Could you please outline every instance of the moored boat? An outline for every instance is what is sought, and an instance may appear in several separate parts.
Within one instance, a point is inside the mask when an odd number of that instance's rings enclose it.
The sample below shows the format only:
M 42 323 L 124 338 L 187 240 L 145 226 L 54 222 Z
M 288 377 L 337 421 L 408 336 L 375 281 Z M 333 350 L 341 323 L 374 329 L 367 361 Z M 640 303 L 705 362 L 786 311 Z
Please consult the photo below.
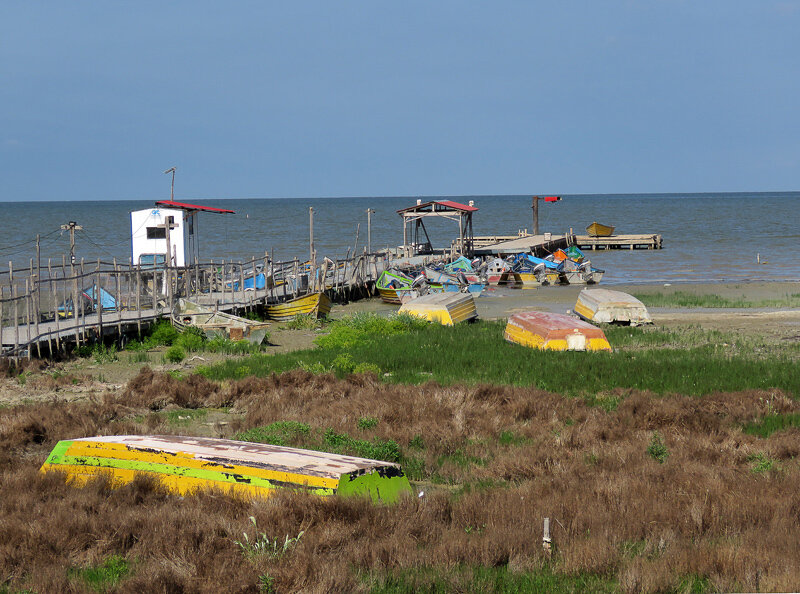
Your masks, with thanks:
M 564 314 L 534 311 L 516 313 L 509 318 L 504 334 L 506 340 L 525 346 L 542 350 L 576 350 L 580 351 L 611 350 L 610 344 L 601 329 L 591 324 Z
M 473 296 L 469 293 L 458 293 L 447 292 L 443 293 L 433 293 L 408 301 L 401 306 L 399 311 L 434 322 L 444 325 L 452 325 L 462 322 L 476 319 L 478 316 Z
M 265 444 L 199 437 L 121 435 L 58 441 L 39 472 L 61 471 L 74 486 L 82 486 L 97 476 L 108 476 L 114 488 L 131 483 L 137 475 L 147 475 L 155 478 L 170 492 L 183 495 L 211 489 L 246 497 L 264 497 L 279 489 L 301 490 L 322 496 L 335 494 L 370 496 L 374 501 L 393 502 L 412 489 L 400 466 L 395 463 Z
M 382 300 L 387 303 L 392 304 L 401 304 L 403 296 L 411 292 L 414 280 L 397 270 L 392 269 L 383 271 L 376 281 L 376 287 Z
M 613 235 L 615 228 L 614 226 L 605 225 L 597 222 L 594 222 L 586 227 L 586 230 L 589 235 L 593 237 L 605 237 Z
M 588 321 L 599 323 L 617 323 L 628 324 L 633 326 L 652 323 L 649 313 L 643 303 L 631 295 L 623 292 L 605 289 L 584 289 L 579 293 L 574 310 L 576 314 Z
M 279 321 L 287 321 L 301 315 L 315 316 L 317 318 L 326 316 L 330 313 L 331 307 L 331 299 L 323 292 L 314 292 L 284 302 L 268 304 L 265 308 L 266 314 L 268 318 Z

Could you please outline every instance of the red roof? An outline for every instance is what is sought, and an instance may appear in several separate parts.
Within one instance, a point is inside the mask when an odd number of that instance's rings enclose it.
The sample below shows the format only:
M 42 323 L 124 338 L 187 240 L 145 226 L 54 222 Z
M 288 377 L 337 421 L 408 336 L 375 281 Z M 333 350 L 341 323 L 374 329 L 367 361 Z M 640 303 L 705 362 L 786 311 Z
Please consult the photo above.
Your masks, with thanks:
M 558 196 L 545 196 L 544 199 L 547 202 L 551 202 L 560 201 L 562 197 Z
M 194 210 L 207 212 L 236 214 L 234 210 L 223 209 L 206 206 L 183 203 L 168 200 L 165 200 L 154 203 L 158 206 L 174 208 L 186 210 Z
M 417 210 L 428 210 L 430 206 L 431 211 L 437 210 L 438 211 L 449 209 L 467 212 L 474 212 L 480 210 L 476 207 L 467 205 L 448 200 L 437 200 L 419 204 L 396 211 L 400 213 Z M 436 208 L 439 205 L 445 208 Z

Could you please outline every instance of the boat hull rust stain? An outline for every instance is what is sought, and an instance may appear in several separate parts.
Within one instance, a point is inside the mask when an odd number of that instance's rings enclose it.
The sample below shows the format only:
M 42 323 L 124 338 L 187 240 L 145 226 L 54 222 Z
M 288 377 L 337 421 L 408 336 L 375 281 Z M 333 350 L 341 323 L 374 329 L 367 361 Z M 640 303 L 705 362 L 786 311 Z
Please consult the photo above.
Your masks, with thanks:
M 563 314 L 532 311 L 512 315 L 509 319 L 503 335 L 507 341 L 542 350 L 610 351 L 611 347 L 602 330 L 588 323 Z
M 216 489 L 235 495 L 250 498 L 267 496 L 277 489 L 303 490 L 322 497 L 335 494 L 370 496 L 374 501 L 393 502 L 412 488 L 398 464 L 300 449 L 218 439 L 168 436 L 111 436 L 59 441 L 41 468 L 41 472 L 58 471 L 65 473 L 69 481 L 76 486 L 81 486 L 98 476 L 107 476 L 115 488 L 130 483 L 138 474 L 154 477 L 170 492 L 181 495 L 191 494 L 201 490 Z

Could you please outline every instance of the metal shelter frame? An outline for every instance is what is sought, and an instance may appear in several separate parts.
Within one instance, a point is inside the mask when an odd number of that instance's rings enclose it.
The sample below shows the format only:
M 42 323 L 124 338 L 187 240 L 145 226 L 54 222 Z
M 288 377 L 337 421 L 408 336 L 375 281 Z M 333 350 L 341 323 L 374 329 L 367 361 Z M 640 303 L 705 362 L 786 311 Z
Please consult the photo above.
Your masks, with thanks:
M 424 224 L 424 219 L 428 217 L 439 217 L 458 222 L 459 228 L 458 245 L 460 254 L 468 257 L 472 256 L 474 235 L 471 215 L 479 209 L 473 205 L 472 201 L 467 205 L 447 200 L 439 200 L 423 203 L 419 199 L 416 205 L 398 210 L 398 214 L 403 218 L 403 248 L 407 256 L 429 253 L 433 252 L 431 242 Z M 420 228 L 424 234 L 426 242 L 420 242 Z M 410 244 L 409 239 L 413 240 Z

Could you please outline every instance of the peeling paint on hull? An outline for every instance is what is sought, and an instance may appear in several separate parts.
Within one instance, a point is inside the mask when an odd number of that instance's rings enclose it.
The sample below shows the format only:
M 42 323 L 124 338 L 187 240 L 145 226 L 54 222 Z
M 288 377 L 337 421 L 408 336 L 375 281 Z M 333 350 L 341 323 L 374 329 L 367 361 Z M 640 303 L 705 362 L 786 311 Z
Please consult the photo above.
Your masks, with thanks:
M 101 475 L 108 476 L 115 487 L 130 483 L 137 475 L 144 474 L 156 478 L 172 493 L 183 495 L 206 489 L 217 489 L 245 497 L 265 497 L 277 489 L 297 489 L 324 496 L 337 493 L 370 496 L 374 501 L 393 502 L 405 492 L 411 492 L 410 484 L 399 466 L 393 463 L 292 448 L 220 439 L 168 436 L 106 436 L 59 441 L 41 468 L 41 472 L 62 471 L 75 486 L 82 486 L 95 477 Z

